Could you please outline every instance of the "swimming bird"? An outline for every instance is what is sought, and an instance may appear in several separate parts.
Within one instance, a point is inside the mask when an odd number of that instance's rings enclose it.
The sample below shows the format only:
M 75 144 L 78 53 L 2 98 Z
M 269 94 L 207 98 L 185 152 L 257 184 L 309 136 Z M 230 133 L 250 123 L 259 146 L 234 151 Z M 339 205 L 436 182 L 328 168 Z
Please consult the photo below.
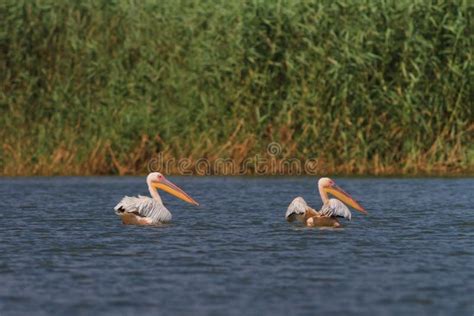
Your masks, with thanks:
M 151 197 L 142 196 L 134 197 L 125 196 L 115 207 L 114 209 L 117 215 L 120 216 L 124 224 L 145 225 L 155 225 L 171 221 L 172 215 L 164 205 L 158 192 L 157 189 L 161 189 L 169 193 L 190 204 L 200 205 L 182 190 L 164 177 L 160 172 L 153 172 L 148 175 L 146 180 Z
M 321 178 L 318 182 L 318 188 L 323 204 L 321 210 L 317 211 L 307 205 L 306 201 L 301 197 L 297 197 L 292 201 L 287 210 L 285 216 L 287 221 L 292 222 L 297 219 L 302 222 L 307 226 L 312 227 L 317 226 L 336 227 L 340 227 L 341 225 L 337 219 L 339 217 L 351 220 L 351 213 L 348 208 L 343 202 L 344 202 L 355 209 L 365 214 L 367 214 L 366 210 L 355 200 L 347 193 L 334 183 L 336 182 L 329 178 Z M 328 193 L 329 193 L 340 199 L 332 198 L 328 199 Z

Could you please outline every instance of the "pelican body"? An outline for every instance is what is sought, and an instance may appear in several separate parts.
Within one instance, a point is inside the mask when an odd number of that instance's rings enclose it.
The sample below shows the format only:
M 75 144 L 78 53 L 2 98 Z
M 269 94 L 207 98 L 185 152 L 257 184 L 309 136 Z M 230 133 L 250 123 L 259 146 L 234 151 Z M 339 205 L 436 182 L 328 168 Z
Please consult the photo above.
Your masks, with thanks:
M 190 204 L 199 205 L 198 203 L 182 190 L 164 177 L 161 173 L 153 172 L 148 175 L 146 180 L 151 197 L 144 196 L 132 197 L 126 196 L 116 205 L 114 209 L 116 213 L 122 220 L 123 224 L 142 225 L 157 225 L 163 223 L 171 222 L 172 215 L 164 205 L 158 192 L 157 189 L 161 189 Z
M 365 214 L 367 214 L 366 210 L 355 200 L 347 193 L 334 183 L 335 182 L 329 178 L 321 178 L 318 182 L 318 188 L 323 204 L 320 212 L 308 206 L 304 199 L 300 197 L 295 198 L 291 203 L 288 208 L 285 216 L 287 221 L 292 222 L 297 220 L 309 227 L 332 227 L 336 228 L 341 227 L 341 225 L 337 218 L 344 218 L 350 221 L 352 216 L 350 210 L 343 202 L 344 202 L 355 209 Z M 333 198 L 329 199 L 327 194 L 329 193 L 340 199 Z

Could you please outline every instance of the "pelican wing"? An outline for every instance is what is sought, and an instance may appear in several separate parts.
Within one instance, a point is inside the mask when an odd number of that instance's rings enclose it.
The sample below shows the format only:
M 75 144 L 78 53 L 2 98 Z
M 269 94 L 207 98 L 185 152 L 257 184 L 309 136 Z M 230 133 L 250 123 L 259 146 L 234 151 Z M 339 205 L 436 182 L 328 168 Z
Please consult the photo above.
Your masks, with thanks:
M 151 218 L 153 221 L 153 223 L 162 223 L 171 221 L 172 217 L 170 212 L 166 208 L 164 205 L 153 199 L 145 196 L 131 197 L 125 196 L 115 207 L 114 209 L 117 215 L 120 215 L 124 213 L 132 213 L 138 216 L 143 217 Z
M 323 206 L 319 213 L 323 216 L 326 217 L 342 217 L 351 220 L 351 213 L 348 208 L 344 203 L 337 199 L 332 198 L 326 203 Z
M 285 216 L 286 220 L 290 222 L 292 222 L 296 219 L 303 221 L 306 211 L 309 207 L 305 201 L 302 197 L 296 197 L 290 204 L 287 209 Z

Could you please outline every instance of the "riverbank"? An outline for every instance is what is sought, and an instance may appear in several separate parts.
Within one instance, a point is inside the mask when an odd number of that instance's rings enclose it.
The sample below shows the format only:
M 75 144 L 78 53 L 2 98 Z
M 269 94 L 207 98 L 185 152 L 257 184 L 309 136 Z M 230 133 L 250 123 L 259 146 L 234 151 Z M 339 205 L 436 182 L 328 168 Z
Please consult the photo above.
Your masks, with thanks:
M 256 157 L 268 159 L 262 166 L 295 159 L 301 162 L 317 160 L 318 174 L 431 175 L 474 174 L 473 84 L 474 80 L 473 43 L 469 22 L 474 20 L 474 5 L 467 0 L 434 5 L 427 1 L 406 1 L 390 2 L 368 1 L 357 2 L 347 1 L 252 2 L 224 1 L 177 3 L 173 1 L 82 1 L 77 3 L 70 1 L 6 1 L 3 20 L 4 34 L 0 51 L 0 175 L 56 175 L 143 174 L 155 159 L 181 161 L 185 159 L 194 167 L 204 160 L 211 166 L 221 159 L 230 159 L 238 171 L 247 160 L 253 165 L 245 174 L 258 174 Z M 268 145 L 278 143 L 279 153 L 268 152 Z M 180 173 L 178 166 L 171 166 L 168 173 Z M 224 174 L 215 168 L 210 174 Z

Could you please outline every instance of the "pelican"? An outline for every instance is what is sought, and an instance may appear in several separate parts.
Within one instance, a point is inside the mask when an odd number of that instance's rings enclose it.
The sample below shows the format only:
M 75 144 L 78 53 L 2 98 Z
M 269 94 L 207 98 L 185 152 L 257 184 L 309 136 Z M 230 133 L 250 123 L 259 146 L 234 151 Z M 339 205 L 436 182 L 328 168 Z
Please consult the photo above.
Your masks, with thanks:
M 317 211 L 307 205 L 306 201 L 301 197 L 297 197 L 292 201 L 287 210 L 285 216 L 287 221 L 292 222 L 295 220 L 299 220 L 309 227 L 321 226 L 332 227 L 341 227 L 341 225 L 337 219 L 339 217 L 351 220 L 351 213 L 348 208 L 343 202 L 347 204 L 357 210 L 365 214 L 367 214 L 366 210 L 346 192 L 336 185 L 334 181 L 329 178 L 321 178 L 318 182 L 318 188 L 323 204 L 321 210 Z M 329 193 L 342 200 L 342 201 L 333 198 L 329 199 L 327 194 Z
M 152 198 L 144 196 L 132 197 L 126 196 L 116 205 L 114 209 L 117 215 L 121 217 L 123 224 L 146 225 L 155 225 L 171 221 L 172 215 L 164 205 L 158 193 L 157 189 L 161 189 L 190 204 L 200 205 L 182 190 L 168 180 L 159 172 L 153 172 L 148 175 L 146 180 L 150 194 Z

